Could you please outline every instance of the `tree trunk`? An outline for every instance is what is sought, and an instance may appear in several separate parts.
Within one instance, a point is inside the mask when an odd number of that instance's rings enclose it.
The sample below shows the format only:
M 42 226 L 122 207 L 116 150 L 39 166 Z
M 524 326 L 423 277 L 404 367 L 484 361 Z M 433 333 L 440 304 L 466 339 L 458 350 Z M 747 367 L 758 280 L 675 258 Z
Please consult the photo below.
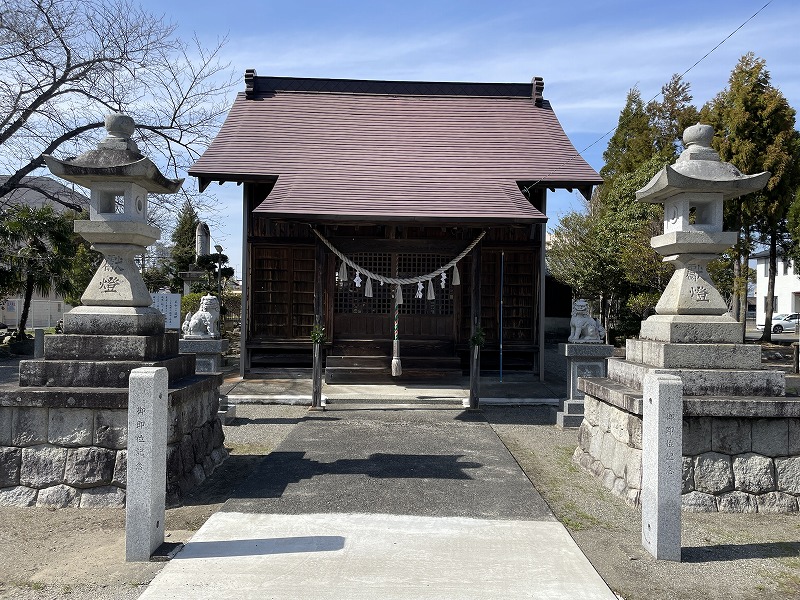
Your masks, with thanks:
M 741 254 L 737 251 L 733 265 L 733 285 L 731 307 L 732 317 L 737 321 L 742 322 L 740 306 L 741 288 L 741 275 L 742 269 L 741 264 L 742 258 Z
M 765 321 L 763 334 L 761 338 L 762 341 L 771 341 L 772 329 L 772 320 L 774 309 L 773 303 L 775 288 L 775 280 L 777 269 L 777 237 L 774 233 L 770 235 L 770 243 L 768 263 L 769 265 L 768 274 L 767 297 L 767 301 L 765 309 Z
M 32 299 L 34 284 L 33 272 L 29 272 L 26 277 L 26 281 L 23 305 L 18 326 L 18 339 L 26 339 L 25 331 Z

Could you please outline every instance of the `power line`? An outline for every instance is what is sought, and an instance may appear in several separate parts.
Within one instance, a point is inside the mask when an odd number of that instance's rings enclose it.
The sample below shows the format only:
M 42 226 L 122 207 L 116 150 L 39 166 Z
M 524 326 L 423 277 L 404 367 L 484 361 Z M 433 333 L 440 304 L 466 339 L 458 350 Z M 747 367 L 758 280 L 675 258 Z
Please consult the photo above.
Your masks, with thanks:
M 525 192 L 528 194 L 532 188 L 554 173 L 559 171 L 577 158 L 581 156 L 588 150 L 613 133 L 623 124 L 627 123 L 627 120 L 619 123 L 611 129 L 602 135 L 582 150 L 576 153 L 564 162 L 556 167 L 539 179 L 525 188 Z M 679 76 L 681 79 L 715 51 L 771 4 L 774 0 L 770 0 L 748 18 L 704 55 L 694 63 Z M 647 102 L 648 104 L 661 96 L 663 92 L 659 91 Z

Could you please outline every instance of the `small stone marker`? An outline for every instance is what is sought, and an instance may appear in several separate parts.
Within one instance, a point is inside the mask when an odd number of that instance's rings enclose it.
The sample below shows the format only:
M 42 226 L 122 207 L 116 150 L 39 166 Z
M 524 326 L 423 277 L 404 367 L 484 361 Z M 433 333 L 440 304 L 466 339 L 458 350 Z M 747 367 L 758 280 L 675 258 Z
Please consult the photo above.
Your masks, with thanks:
M 34 358 L 38 359 L 44 357 L 44 328 L 34 328 Z
M 682 472 L 682 381 L 678 376 L 664 374 L 648 373 L 643 380 L 642 483 L 642 544 L 657 560 L 681 561 L 681 506 Z
M 126 512 L 126 561 L 148 561 L 153 553 L 164 541 L 168 399 L 168 370 L 163 367 L 144 367 L 131 370 L 129 383 L 127 473 Z

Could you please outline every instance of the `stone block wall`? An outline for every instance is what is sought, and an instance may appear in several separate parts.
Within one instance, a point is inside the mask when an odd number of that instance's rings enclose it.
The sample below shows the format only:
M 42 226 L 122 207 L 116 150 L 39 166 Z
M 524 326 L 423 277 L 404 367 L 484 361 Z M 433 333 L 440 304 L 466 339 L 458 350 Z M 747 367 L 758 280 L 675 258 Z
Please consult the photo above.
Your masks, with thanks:
M 683 477 L 682 502 L 684 510 L 708 512 L 797 512 L 800 495 L 800 417 L 709 416 L 685 410 L 683 422 Z M 588 395 L 584 398 L 585 416 L 579 430 L 579 443 L 574 455 L 575 462 L 603 482 L 604 486 L 633 505 L 639 505 L 641 490 L 641 415 Z
M 14 406 L 6 402 L 0 405 L 0 505 L 87 508 L 125 506 L 128 430 L 127 395 L 123 392 L 109 395 L 105 402 L 98 402 L 96 395 L 82 396 L 76 392 L 65 402 L 46 403 L 20 396 Z M 170 392 L 169 423 L 167 458 L 167 504 L 176 504 L 185 492 L 203 481 L 227 456 L 221 422 L 217 415 L 219 401 L 218 384 L 212 377 Z

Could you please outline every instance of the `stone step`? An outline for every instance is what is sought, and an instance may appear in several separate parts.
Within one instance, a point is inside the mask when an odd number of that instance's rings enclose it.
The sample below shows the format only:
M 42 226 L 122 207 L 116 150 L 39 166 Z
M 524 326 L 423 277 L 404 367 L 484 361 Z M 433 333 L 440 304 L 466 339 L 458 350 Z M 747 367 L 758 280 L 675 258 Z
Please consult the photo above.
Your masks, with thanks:
M 683 392 L 685 396 L 785 396 L 785 374 L 781 371 L 758 369 L 681 369 L 659 368 L 622 359 L 609 359 L 608 364 L 608 379 L 636 389 L 641 389 L 643 380 L 648 371 L 679 376 L 683 382 Z
M 671 343 L 640 339 L 627 339 L 626 344 L 626 360 L 656 367 L 674 369 L 738 369 L 761 370 L 761 346 L 754 344 L 713 344 Z
M 133 369 L 141 367 L 164 367 L 168 369 L 170 384 L 195 373 L 195 355 L 188 354 L 157 361 L 97 361 L 75 360 L 24 360 L 20 362 L 20 372 L 19 383 L 20 387 L 94 387 L 127 388 L 130 373 Z
M 558 412 L 556 416 L 556 425 L 562 428 L 576 428 L 580 427 L 581 423 L 583 422 L 584 416 L 583 414 L 567 414 L 562 412 Z
M 442 356 L 401 356 L 401 362 L 403 369 L 440 370 L 461 370 L 461 361 L 458 357 Z M 349 367 L 354 368 L 365 367 L 376 368 L 391 365 L 392 357 L 385 355 L 355 355 L 353 356 L 327 356 L 325 362 L 325 367 Z
M 584 409 L 584 404 L 582 400 L 565 400 L 562 413 L 563 412 L 566 414 L 583 415 Z
M 380 355 L 376 356 L 360 355 L 354 356 L 326 356 L 325 363 L 326 368 L 338 368 L 342 367 L 357 368 L 379 368 L 384 367 L 391 362 L 391 357 Z
M 800 398 L 781 396 L 683 396 L 683 415 L 734 418 L 744 417 L 749 418 L 800 418 Z M 578 387 L 586 396 L 596 398 L 632 414 L 641 416 L 643 398 L 642 391 L 611 380 L 607 378 L 580 378 Z
M 167 332 L 159 335 L 141 336 L 128 335 L 110 336 L 84 335 L 75 334 L 47 335 L 44 339 L 44 357 L 49 360 L 78 360 L 155 361 L 178 355 L 178 332 Z
M 365 383 L 382 384 L 395 383 L 399 381 L 422 381 L 433 382 L 439 380 L 451 380 L 462 377 L 462 372 L 460 368 L 435 368 L 406 365 L 406 359 L 402 359 L 402 375 L 398 377 L 392 377 L 390 362 L 381 367 L 325 367 L 325 383 Z

